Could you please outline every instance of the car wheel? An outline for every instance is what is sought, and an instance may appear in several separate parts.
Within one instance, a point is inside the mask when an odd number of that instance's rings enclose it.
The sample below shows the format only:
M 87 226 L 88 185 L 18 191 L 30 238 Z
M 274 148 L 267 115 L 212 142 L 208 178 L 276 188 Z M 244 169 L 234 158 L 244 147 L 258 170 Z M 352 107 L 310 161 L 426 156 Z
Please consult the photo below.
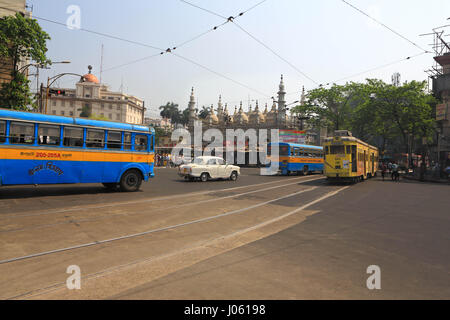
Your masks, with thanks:
M 208 173 L 202 173 L 200 177 L 200 180 L 203 182 L 207 182 L 209 177 Z
M 140 187 L 142 182 L 142 177 L 140 173 L 136 170 L 130 170 L 126 172 L 125 172 L 122 177 L 120 183 L 120 189 L 125 192 L 133 192 L 139 190 Z
M 233 171 L 230 176 L 230 180 L 232 181 L 236 181 L 238 179 L 238 175 L 236 171 Z

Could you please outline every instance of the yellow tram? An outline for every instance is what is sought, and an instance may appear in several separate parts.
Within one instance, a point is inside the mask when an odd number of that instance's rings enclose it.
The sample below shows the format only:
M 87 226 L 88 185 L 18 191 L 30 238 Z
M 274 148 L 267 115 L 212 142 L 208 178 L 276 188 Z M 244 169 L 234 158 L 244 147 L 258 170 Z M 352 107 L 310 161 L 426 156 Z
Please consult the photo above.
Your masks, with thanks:
M 333 137 L 326 138 L 323 145 L 325 157 L 324 168 L 324 173 L 329 181 L 343 181 L 358 182 L 376 176 L 379 153 L 377 148 L 366 143 L 352 136 L 351 132 L 346 130 L 337 130 Z

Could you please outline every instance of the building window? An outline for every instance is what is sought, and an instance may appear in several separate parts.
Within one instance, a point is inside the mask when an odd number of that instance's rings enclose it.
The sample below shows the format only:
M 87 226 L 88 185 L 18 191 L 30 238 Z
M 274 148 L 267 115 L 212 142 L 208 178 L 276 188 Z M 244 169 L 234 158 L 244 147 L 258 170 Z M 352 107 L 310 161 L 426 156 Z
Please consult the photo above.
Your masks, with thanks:
M 10 143 L 15 144 L 33 144 L 35 139 L 34 128 L 34 124 L 25 123 L 17 122 L 11 122 L 10 129 Z
M 120 110 L 120 105 L 118 105 L 117 108 L 117 110 L 121 111 Z
M 73 116 L 75 114 L 71 111 L 69 112 L 70 116 Z
M 53 101 L 53 106 L 56 106 L 57 105 L 56 101 Z
M 112 104 L 109 104 L 109 108 L 111 111 L 113 107 Z
M 60 127 L 58 126 L 43 125 L 39 125 L 38 134 L 38 144 L 41 145 L 59 145 L 60 143 Z
M 108 97 L 109 100 L 113 100 L 115 98 L 113 97 Z
M 70 103 L 71 108 L 72 107 L 74 107 L 74 102 L 72 100 Z
M 90 98 L 90 94 L 86 94 L 85 96 L 86 98 Z
M 111 113 L 108 115 L 109 119 L 112 119 L 112 114 Z
M 104 109 L 104 103 L 101 103 L 101 109 Z
M 64 107 L 65 107 L 65 102 L 63 99 L 61 102 L 61 106 Z
M 61 111 L 61 115 L 64 116 L 65 115 L 65 111 Z
M 105 132 L 102 130 L 87 130 L 86 147 L 89 148 L 103 148 L 104 146 L 104 140 Z
M 79 128 L 69 127 L 65 127 L 64 130 L 63 140 L 63 144 L 64 146 L 73 147 L 82 147 L 83 145 L 83 129 Z
M 52 114 L 55 115 L 56 115 L 56 110 L 52 110 Z
M 120 114 L 116 114 L 116 120 L 120 120 Z

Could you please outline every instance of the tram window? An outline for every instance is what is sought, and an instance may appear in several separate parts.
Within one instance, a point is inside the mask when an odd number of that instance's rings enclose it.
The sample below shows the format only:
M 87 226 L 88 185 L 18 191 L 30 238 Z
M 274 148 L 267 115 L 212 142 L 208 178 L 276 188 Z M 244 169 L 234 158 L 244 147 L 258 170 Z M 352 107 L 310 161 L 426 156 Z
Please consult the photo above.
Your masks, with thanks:
M 147 151 L 148 145 L 148 137 L 144 135 L 136 135 L 135 138 L 135 150 L 138 151 Z
M 346 148 L 346 154 L 350 154 L 351 152 L 351 146 L 347 145 Z
M 330 153 L 333 154 L 345 154 L 345 150 L 344 145 L 334 145 L 330 147 Z
M 352 154 L 356 154 L 356 145 L 352 145 L 351 148 L 351 152 Z
M 38 134 L 38 144 L 41 145 L 49 145 L 58 146 L 60 143 L 60 127 L 58 126 L 43 125 L 39 125 Z
M 121 132 L 108 131 L 107 148 L 110 149 L 121 149 L 121 136 L 122 136 Z
M 35 139 L 34 124 L 17 122 L 12 122 L 10 126 L 10 143 L 15 144 L 33 144 Z
M 73 147 L 83 147 L 83 129 L 81 128 L 67 127 L 64 128 L 63 144 L 64 146 Z
M 104 143 L 105 131 L 101 130 L 92 130 L 88 129 L 87 132 L 86 143 L 86 147 L 89 148 L 104 148 Z
M 131 133 L 125 133 L 124 136 L 124 150 L 131 150 L 132 145 L 131 140 Z
M 5 143 L 6 141 L 6 122 L 4 121 L 0 121 L 0 143 Z

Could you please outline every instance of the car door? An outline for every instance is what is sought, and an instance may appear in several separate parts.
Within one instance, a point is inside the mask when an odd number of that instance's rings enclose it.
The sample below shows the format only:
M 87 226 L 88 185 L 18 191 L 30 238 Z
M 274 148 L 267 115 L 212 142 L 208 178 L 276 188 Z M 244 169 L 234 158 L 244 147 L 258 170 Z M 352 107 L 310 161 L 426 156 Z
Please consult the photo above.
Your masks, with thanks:
M 209 159 L 207 162 L 206 167 L 209 174 L 211 178 L 217 178 L 218 176 L 218 167 L 216 161 L 216 159 Z
M 229 166 L 227 165 L 223 159 L 217 159 L 218 175 L 219 177 L 224 178 L 228 178 L 232 172 L 228 173 Z

